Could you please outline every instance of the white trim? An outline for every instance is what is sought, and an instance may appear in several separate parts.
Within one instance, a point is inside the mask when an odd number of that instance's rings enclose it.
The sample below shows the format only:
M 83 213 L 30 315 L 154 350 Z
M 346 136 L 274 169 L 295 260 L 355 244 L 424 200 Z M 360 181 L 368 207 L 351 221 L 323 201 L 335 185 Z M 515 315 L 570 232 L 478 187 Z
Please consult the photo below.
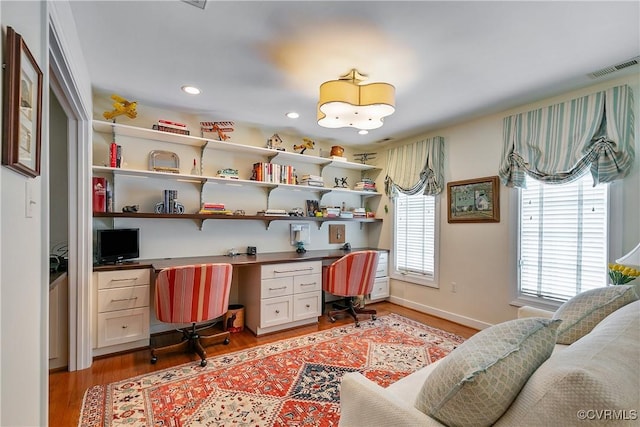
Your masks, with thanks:
M 471 318 L 435 308 L 427 305 L 419 304 L 413 301 L 392 296 L 388 297 L 390 302 L 401 306 L 406 307 L 453 322 L 469 327 L 480 330 L 493 326 L 493 324 L 488 323 Z
M 92 230 L 90 204 L 90 167 L 92 154 L 91 141 L 91 112 L 92 108 L 88 73 L 80 67 L 84 63 L 78 43 L 73 37 L 65 37 L 69 31 L 75 31 L 69 4 L 65 2 L 49 2 L 49 50 L 51 74 L 59 86 L 57 96 L 69 119 L 68 127 L 69 139 L 69 254 L 70 262 L 68 266 L 69 290 L 69 371 L 89 368 L 92 362 L 90 320 L 90 288 L 93 259 L 92 252 Z

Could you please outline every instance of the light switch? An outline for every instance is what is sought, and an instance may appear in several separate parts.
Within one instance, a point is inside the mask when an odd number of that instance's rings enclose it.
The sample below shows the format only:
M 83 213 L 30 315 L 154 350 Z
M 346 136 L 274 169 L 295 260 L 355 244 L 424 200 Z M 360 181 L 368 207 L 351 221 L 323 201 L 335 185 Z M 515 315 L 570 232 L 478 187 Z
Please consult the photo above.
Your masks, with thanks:
M 33 198 L 33 184 L 31 180 L 27 180 L 25 183 L 25 218 L 33 218 L 33 209 L 36 202 Z

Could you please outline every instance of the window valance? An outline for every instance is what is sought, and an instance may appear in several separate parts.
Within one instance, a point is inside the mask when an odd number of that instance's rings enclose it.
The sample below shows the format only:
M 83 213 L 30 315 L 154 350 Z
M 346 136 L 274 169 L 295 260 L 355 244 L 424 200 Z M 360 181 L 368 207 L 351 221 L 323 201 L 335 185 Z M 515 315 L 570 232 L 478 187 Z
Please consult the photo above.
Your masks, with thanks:
M 437 136 L 410 144 L 389 149 L 387 153 L 387 174 L 385 178 L 385 191 L 387 195 L 392 196 L 398 192 L 411 195 L 417 194 L 421 192 L 426 195 L 435 195 L 440 193 L 444 186 L 444 138 Z
M 633 96 L 630 86 L 625 85 L 615 87 L 563 103 L 506 117 L 503 129 L 503 151 L 499 174 L 502 182 L 509 187 L 525 187 L 525 173 L 537 180 L 549 183 L 566 183 L 577 179 L 589 167 L 595 184 L 614 181 L 627 175 L 634 163 L 634 129 Z

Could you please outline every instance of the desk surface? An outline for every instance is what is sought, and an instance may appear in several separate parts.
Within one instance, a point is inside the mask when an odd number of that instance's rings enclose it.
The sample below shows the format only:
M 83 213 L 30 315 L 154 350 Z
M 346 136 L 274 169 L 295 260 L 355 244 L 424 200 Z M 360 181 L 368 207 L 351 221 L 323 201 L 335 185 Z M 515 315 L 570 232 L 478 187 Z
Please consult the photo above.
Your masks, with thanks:
M 141 268 L 152 268 L 157 271 L 168 267 L 184 265 L 210 263 L 229 263 L 235 266 L 269 264 L 286 262 L 309 261 L 331 259 L 336 259 L 341 257 L 350 252 L 369 249 L 376 250 L 385 250 L 376 248 L 356 248 L 349 251 L 345 251 L 341 249 L 319 250 L 310 250 L 303 254 L 299 254 L 293 251 L 288 252 L 259 253 L 254 256 L 245 255 L 227 256 L 223 255 L 173 258 L 167 258 L 143 260 L 117 265 L 106 265 L 94 266 L 94 271 L 108 271 Z

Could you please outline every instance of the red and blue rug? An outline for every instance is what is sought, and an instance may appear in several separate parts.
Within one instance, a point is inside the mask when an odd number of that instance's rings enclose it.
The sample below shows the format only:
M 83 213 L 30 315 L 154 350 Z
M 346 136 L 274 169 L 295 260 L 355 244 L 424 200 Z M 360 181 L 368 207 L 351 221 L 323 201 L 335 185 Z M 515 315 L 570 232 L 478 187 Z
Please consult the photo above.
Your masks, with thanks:
M 464 341 L 461 337 L 394 314 L 381 316 L 374 322 L 361 322 L 359 329 L 352 325 L 337 327 L 331 329 L 210 358 L 204 368 L 194 362 L 109 384 L 90 387 L 85 394 L 79 422 L 80 427 L 148 426 L 337 426 L 339 418 L 339 384 L 344 373 L 357 371 L 384 387 L 421 368 L 443 357 Z

